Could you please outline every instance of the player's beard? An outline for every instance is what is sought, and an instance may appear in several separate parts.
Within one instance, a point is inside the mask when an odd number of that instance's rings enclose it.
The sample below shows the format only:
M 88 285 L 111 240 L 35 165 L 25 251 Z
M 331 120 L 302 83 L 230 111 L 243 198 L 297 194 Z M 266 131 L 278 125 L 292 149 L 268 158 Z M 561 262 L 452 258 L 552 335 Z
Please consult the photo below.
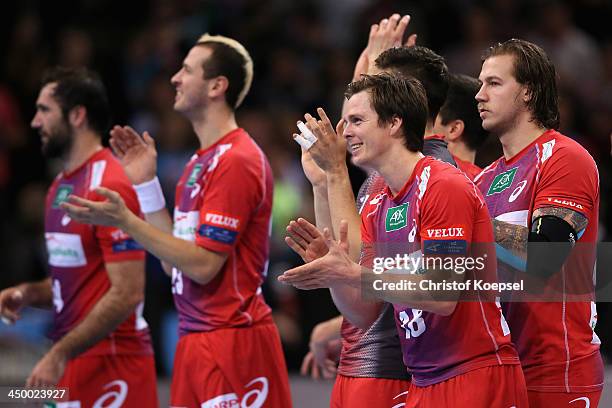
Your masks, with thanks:
M 42 152 L 45 157 L 50 158 L 61 158 L 65 156 L 72 146 L 74 138 L 73 132 L 66 120 L 62 119 L 58 125 L 50 130 L 46 135 L 47 141 L 42 143 Z

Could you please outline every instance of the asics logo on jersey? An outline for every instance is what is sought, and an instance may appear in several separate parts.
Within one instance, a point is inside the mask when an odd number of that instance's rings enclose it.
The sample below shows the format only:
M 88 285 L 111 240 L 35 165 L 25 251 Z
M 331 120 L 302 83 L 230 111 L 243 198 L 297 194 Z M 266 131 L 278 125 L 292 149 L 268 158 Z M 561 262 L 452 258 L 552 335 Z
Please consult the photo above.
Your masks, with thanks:
M 404 391 L 406 392 L 403 392 L 394 397 L 393 400 L 398 400 L 405 401 L 407 395 L 409 391 Z M 402 402 L 392 406 L 391 408 L 401 408 L 405 407 L 405 402 Z
M 448 227 L 450 228 L 431 229 L 427 229 L 426 232 L 429 238 L 448 238 L 463 237 L 465 236 L 465 232 L 463 227 Z
M 387 211 L 385 223 L 385 228 L 386 232 L 396 231 L 407 226 L 407 215 L 408 203 L 405 203 L 399 206 L 389 208 Z
M 488 190 L 487 195 L 488 196 L 502 192 L 511 186 L 515 175 L 517 171 L 518 167 L 516 167 L 511 169 L 497 175 L 493 180 Z
M 205 216 L 205 221 L 212 224 L 229 227 L 234 229 L 238 229 L 239 225 L 239 219 L 227 216 L 221 215 L 222 214 L 207 213 Z
M 582 401 L 586 403 L 585 404 L 584 408 L 590 408 L 590 401 L 588 397 L 579 397 L 581 398 L 577 398 L 569 402 L 569 404 L 571 404 L 578 401 Z
M 229 393 L 220 395 L 202 403 L 201 402 L 200 408 L 258 408 L 263 407 L 267 397 L 269 387 L 267 378 L 262 376 L 254 379 L 245 385 L 245 389 L 255 384 L 261 384 L 261 387 L 252 389 L 245 393 L 241 400 L 238 397 L 236 393 Z
M 107 392 L 97 399 L 92 408 L 121 408 L 123 405 L 127 396 L 128 390 L 128 386 L 126 382 L 122 380 L 115 380 L 105 385 L 103 389 L 109 389 L 116 386 L 118 387 L 118 389 Z M 109 399 L 111 399 L 109 404 Z
M 65 227 L 66 226 L 70 223 L 71 219 L 67 214 L 64 214 L 61 220 L 61 225 Z
M 524 189 L 527 184 L 527 182 L 528 181 L 524 180 L 520 182 L 515 189 L 511 194 L 508 200 L 508 202 L 514 202 Z
M 121 408 L 123 405 L 127 396 L 128 390 L 128 386 L 126 382 L 122 380 L 115 380 L 105 385 L 103 388 L 108 389 L 117 385 L 118 389 L 107 392 L 100 396 L 94 403 L 93 408 Z M 77 401 L 56 402 L 53 406 L 57 408 L 81 408 L 81 401 L 75 400 Z

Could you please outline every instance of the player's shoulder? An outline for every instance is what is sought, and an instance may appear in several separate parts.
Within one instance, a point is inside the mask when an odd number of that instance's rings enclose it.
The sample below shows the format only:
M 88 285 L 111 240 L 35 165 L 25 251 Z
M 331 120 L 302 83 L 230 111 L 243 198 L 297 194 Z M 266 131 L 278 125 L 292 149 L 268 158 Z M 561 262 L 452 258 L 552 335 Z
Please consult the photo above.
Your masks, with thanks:
M 218 145 L 215 153 L 218 157 L 219 165 L 227 170 L 231 170 L 234 173 L 253 173 L 258 175 L 262 173 L 269 165 L 268 159 L 262 149 L 244 129 L 236 129 L 230 137 Z
M 554 163 L 571 166 L 577 170 L 581 167 L 592 168 L 597 168 L 593 158 L 587 150 L 575 140 L 560 133 L 554 130 L 548 130 L 537 142 L 540 153 L 540 162 L 543 164 L 547 162 Z
M 462 200 L 472 201 L 479 204 L 483 202 L 479 191 L 474 182 L 467 177 L 462 171 L 447 163 L 437 160 L 433 160 L 423 167 L 420 184 L 426 183 L 426 189 L 429 194 L 424 194 L 428 198 L 423 201 L 429 201 L 437 206 L 441 202 L 450 202 Z M 429 166 L 428 174 L 424 174 Z M 428 177 L 428 182 L 424 179 Z M 418 190 L 422 190 L 421 185 Z
M 439 184 L 442 186 L 462 186 L 469 187 L 472 183 L 461 170 L 451 164 L 436 159 L 432 159 L 425 162 L 421 174 L 421 180 L 428 176 L 429 180 L 429 183 L 433 185 L 434 183 Z
M 132 184 L 119 161 L 109 149 L 105 149 L 92 158 L 90 164 L 90 173 L 88 190 L 92 191 L 99 187 L 103 187 L 120 193 L 125 198 L 126 194 L 131 196 L 135 194 Z

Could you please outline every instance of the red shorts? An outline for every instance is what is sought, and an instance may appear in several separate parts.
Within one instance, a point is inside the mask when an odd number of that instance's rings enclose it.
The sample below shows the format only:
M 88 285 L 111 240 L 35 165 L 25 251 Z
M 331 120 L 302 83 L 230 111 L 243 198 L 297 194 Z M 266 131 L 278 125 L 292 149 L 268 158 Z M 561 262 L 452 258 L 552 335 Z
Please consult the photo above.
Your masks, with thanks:
M 433 385 L 422 387 L 411 385 L 406 402 L 405 408 L 438 408 L 442 407 L 465 408 L 528 408 L 528 400 L 525 382 L 521 366 L 517 365 L 499 365 L 480 368 L 457 376 Z
M 528 391 L 529 405 L 530 408 L 547 408 L 551 407 L 558 408 L 597 408 L 603 390 L 596 391 L 577 393 L 558 393 L 544 392 Z
M 407 380 L 376 378 L 349 377 L 338 374 L 332 391 L 330 406 L 332 408 L 342 408 L 346 407 L 357 408 L 370 408 L 374 407 L 389 408 L 396 407 L 404 402 L 411 382 Z
M 158 407 L 156 374 L 153 356 L 115 355 L 92 356 L 76 357 L 68 362 L 63 376 L 58 384 L 58 388 L 68 388 L 68 401 L 55 405 L 59 407 L 102 407 L 115 406 L 149 408 Z
M 191 408 L 234 407 L 246 406 L 253 407 L 287 408 L 292 406 L 287 370 L 277 328 L 272 324 L 264 324 L 253 327 L 220 329 L 209 332 L 193 333 L 181 337 L 178 343 L 175 357 L 171 390 L 171 406 Z

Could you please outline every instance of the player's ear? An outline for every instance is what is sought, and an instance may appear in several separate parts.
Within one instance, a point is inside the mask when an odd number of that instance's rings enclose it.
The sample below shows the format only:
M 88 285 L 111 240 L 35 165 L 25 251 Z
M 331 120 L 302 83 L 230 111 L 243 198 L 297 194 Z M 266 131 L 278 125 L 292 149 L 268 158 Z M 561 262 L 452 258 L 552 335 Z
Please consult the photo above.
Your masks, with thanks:
M 524 103 L 527 104 L 531 100 L 532 94 L 530 90 L 529 90 L 527 86 L 523 86 L 522 89 L 522 98 Z
M 447 139 L 450 141 L 455 141 L 461 137 L 465 129 L 465 125 L 463 121 L 459 119 L 458 119 L 451 121 L 448 128 L 449 130 L 447 135 Z
M 229 80 L 224 76 L 219 76 L 210 80 L 209 87 L 209 96 L 212 98 L 218 97 L 226 93 L 229 86 Z
M 69 111 L 68 116 L 68 121 L 73 128 L 78 128 L 83 126 L 87 121 L 87 109 L 81 105 L 77 105 Z
M 390 121 L 390 125 L 389 129 L 392 136 L 394 136 L 400 133 L 403 122 L 402 118 L 398 116 L 393 116 Z

